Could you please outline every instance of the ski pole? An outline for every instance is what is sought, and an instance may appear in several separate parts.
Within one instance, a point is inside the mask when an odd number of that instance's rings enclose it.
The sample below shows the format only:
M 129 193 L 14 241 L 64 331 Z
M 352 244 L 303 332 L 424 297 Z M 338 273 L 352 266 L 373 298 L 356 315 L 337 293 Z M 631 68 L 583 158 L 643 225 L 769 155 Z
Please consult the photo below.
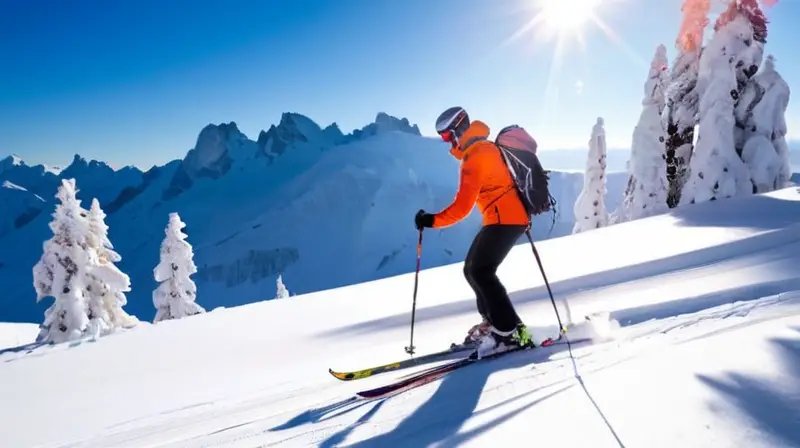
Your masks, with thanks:
M 421 261 L 421 252 L 422 246 L 423 230 L 419 229 L 417 248 L 416 268 L 412 304 L 411 323 L 410 346 L 405 347 L 405 351 L 410 355 L 412 355 L 416 352 L 413 343 L 416 301 L 418 288 L 418 283 Z
M 530 228 L 526 229 L 526 234 L 528 238 L 541 273 L 557 318 L 561 335 L 567 331 L 564 327 L 560 318 L 558 310 L 553 296 L 552 291 L 545 273 L 541 260 L 530 233 Z

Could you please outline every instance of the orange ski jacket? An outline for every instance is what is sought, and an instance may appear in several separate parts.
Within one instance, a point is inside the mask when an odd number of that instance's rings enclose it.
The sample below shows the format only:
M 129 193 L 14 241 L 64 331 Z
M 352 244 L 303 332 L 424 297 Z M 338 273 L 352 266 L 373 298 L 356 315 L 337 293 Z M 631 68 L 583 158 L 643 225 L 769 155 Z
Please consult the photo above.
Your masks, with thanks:
M 469 146 L 464 149 L 455 146 L 450 152 L 456 159 L 461 160 L 460 177 L 457 194 L 451 205 L 434 215 L 433 228 L 444 228 L 455 224 L 468 216 L 476 203 L 482 215 L 484 226 L 496 224 L 505 225 L 530 225 L 530 218 L 516 192 L 513 181 L 500 151 L 493 142 L 488 140 L 489 128 L 485 123 L 475 120 L 460 138 L 460 142 Z M 474 143 L 469 142 L 477 137 Z

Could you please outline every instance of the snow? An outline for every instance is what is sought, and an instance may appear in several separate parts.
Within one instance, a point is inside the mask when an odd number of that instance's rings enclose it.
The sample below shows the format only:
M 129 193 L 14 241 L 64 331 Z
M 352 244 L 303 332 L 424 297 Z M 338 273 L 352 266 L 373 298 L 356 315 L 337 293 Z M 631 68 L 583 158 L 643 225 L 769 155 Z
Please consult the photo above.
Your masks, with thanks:
M 5 349 L 14 348 L 29 344 L 34 343 L 39 332 L 39 325 L 27 323 L 16 323 L 0 322 L 0 352 Z
M 326 370 L 357 368 L 404 358 L 403 346 L 408 343 L 413 273 L 277 300 L 271 300 L 132 329 L 95 340 L 0 351 L 0 393 L 6 405 L 0 408 L 4 443 L 10 446 L 132 447 L 137 446 L 361 446 L 485 446 L 522 438 L 537 445 L 610 447 L 623 446 L 800 446 L 800 280 L 796 267 L 800 259 L 800 190 L 794 187 L 773 192 L 681 207 L 661 215 L 536 243 L 562 315 L 567 301 L 572 317 L 591 316 L 593 324 L 577 325 L 566 333 L 574 338 L 591 331 L 603 335 L 594 343 L 574 343 L 569 351 L 561 345 L 476 365 L 397 397 L 369 402 L 353 402 L 353 392 L 377 386 L 408 372 L 391 373 L 352 382 L 338 382 Z M 474 302 L 459 263 L 423 270 L 420 274 L 414 340 L 419 352 L 433 351 L 461 338 L 475 320 Z M 537 341 L 556 332 L 554 313 L 528 244 L 516 246 L 497 272 Z M 404 231 L 413 239 L 413 225 Z M 101 372 L 86 368 L 102 364 Z
M 647 81 L 644 87 L 644 97 L 643 104 L 646 105 L 652 103 L 656 103 L 659 114 L 663 111 L 666 103 L 665 95 L 668 70 L 668 64 L 666 48 L 663 44 L 657 46 L 653 59 L 652 59 Z
M 39 196 L 29 191 L 25 188 L 10 181 L 3 181 L 0 187 L 0 237 L 14 231 L 39 215 L 45 206 L 46 201 Z
M 589 148 L 583 188 L 573 206 L 576 219 L 573 229 L 573 233 L 578 233 L 602 227 L 608 225 L 609 219 L 605 203 L 605 197 L 607 193 L 606 184 L 606 167 L 605 160 L 607 151 L 605 137 L 604 122 L 603 118 L 598 118 L 593 128 L 589 143 Z
M 749 145 L 757 149 L 751 157 L 750 168 L 758 187 L 758 192 L 764 192 L 785 187 L 791 175 L 791 163 L 786 138 L 787 128 L 785 115 L 790 97 L 790 89 L 787 83 L 775 69 L 775 59 L 772 55 L 768 55 L 761 71 L 755 75 L 752 81 L 753 86 L 760 94 L 757 100 L 751 103 L 752 113 L 748 117 L 745 135 L 747 139 L 745 146 Z
M 13 169 L 20 166 L 24 166 L 25 164 L 21 157 L 16 154 L 12 154 L 0 160 L 0 174 L 2 174 Z
M 748 168 L 756 193 L 771 191 L 776 187 L 777 180 L 781 170 L 781 161 L 771 142 L 766 136 L 759 134 L 754 134 L 745 144 L 742 153 L 742 159 Z M 783 183 L 781 187 L 786 186 Z
M 762 62 L 764 49 L 764 43 L 756 38 L 753 25 L 747 14 L 737 12 L 725 23 L 718 22 L 714 39 L 721 38 L 725 40 L 726 54 L 733 59 L 733 63 L 736 71 L 736 76 L 739 86 L 743 85 L 755 74 Z
M 27 191 L 27 189 L 8 181 L 3 181 L 2 186 L 3 188 L 19 190 L 20 191 Z
M 95 334 L 108 334 L 120 328 L 129 328 L 135 326 L 139 320 L 129 314 L 122 308 L 128 303 L 125 294 L 131 290 L 130 278 L 113 264 L 121 261 L 121 256 L 117 253 L 108 237 L 108 227 L 105 223 L 106 215 L 99 205 L 99 201 L 95 198 L 86 214 L 88 229 L 86 243 L 97 255 L 92 257 L 92 262 L 87 273 L 86 288 L 83 294 L 89 310 L 88 316 Z
M 276 282 L 277 288 L 275 299 L 284 299 L 290 297 L 290 293 L 284 284 L 281 275 L 279 275 Z

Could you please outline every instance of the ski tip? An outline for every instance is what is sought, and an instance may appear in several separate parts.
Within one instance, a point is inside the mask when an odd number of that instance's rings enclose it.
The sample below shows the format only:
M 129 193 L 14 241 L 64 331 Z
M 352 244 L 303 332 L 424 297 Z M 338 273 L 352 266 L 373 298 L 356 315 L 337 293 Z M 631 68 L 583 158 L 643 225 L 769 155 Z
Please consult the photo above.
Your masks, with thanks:
M 334 369 L 329 368 L 329 373 L 334 377 L 338 379 L 343 381 L 347 381 L 352 380 L 356 378 L 355 374 L 351 372 L 339 372 L 332 370 Z

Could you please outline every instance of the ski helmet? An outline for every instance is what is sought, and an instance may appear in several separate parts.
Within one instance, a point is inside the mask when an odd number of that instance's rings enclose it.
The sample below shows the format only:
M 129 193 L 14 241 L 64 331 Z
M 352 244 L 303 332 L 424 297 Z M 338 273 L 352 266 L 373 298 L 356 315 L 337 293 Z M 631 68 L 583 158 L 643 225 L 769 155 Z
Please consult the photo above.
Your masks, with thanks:
M 441 113 L 436 122 L 436 131 L 441 136 L 442 140 L 446 142 L 457 143 L 459 139 L 470 125 L 469 116 L 464 108 L 455 106 L 448 109 Z

